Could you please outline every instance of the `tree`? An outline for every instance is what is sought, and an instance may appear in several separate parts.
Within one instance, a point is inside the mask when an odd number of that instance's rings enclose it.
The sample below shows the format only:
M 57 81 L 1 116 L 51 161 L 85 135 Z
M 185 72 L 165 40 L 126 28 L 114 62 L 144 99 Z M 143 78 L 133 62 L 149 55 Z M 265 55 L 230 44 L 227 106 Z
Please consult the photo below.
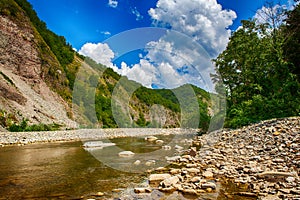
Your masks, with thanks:
M 235 127 L 248 124 L 254 122 L 265 119 L 277 117 L 284 117 L 298 114 L 300 102 L 299 85 L 294 75 L 290 70 L 288 62 L 284 59 L 282 46 L 284 39 L 284 35 L 279 27 L 275 36 L 273 31 L 270 35 L 268 24 L 257 24 L 254 19 L 249 21 L 242 21 L 243 26 L 232 35 L 225 51 L 220 54 L 214 61 L 220 77 L 226 88 L 228 99 L 227 119 L 226 126 Z
M 298 4 L 295 9 L 289 12 L 288 13 L 288 17 L 286 20 L 286 27 L 284 28 L 284 32 L 286 39 L 284 45 L 283 44 L 284 54 L 285 58 L 293 65 L 290 66 L 293 73 L 297 75 L 297 78 L 299 82 L 300 80 L 300 61 L 299 57 L 300 53 L 300 4 Z

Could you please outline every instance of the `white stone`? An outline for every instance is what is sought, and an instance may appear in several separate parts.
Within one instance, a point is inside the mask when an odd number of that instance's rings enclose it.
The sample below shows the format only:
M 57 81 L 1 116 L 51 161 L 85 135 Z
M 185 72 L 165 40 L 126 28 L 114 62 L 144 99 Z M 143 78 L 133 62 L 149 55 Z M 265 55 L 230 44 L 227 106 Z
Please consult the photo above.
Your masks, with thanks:
M 118 154 L 120 158 L 121 157 L 131 157 L 135 155 L 136 154 L 130 151 L 123 151 Z

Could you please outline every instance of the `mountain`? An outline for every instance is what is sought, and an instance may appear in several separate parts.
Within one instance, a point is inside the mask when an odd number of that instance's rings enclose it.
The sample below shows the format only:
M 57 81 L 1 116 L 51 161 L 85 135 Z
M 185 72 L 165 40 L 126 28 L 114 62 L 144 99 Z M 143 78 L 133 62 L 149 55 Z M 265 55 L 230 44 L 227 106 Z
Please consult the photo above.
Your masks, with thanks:
M 47 125 L 51 127 L 69 128 L 86 127 L 155 127 L 194 127 L 196 122 L 204 131 L 208 129 L 210 117 L 214 112 L 210 94 L 201 89 L 191 85 L 185 85 L 173 90 L 162 89 L 156 90 L 148 89 L 137 83 L 117 74 L 113 70 L 80 55 L 73 50 L 71 45 L 67 43 L 64 37 L 57 35 L 48 29 L 45 23 L 40 20 L 30 4 L 24 0 L 1 0 L 0 5 L 0 125 L 2 130 L 37 130 L 46 126 L 35 126 L 38 125 Z M 186 97 L 188 90 L 195 98 L 180 100 Z

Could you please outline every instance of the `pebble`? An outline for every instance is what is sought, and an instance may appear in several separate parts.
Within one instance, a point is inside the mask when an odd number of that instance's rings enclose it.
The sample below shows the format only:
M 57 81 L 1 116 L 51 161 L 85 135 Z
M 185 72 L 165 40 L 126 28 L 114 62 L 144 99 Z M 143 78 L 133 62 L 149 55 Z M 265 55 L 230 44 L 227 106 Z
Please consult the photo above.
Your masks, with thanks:
M 232 180 L 238 187 L 247 189 L 247 192 L 230 193 L 226 195 L 234 198 L 234 195 L 253 197 L 263 200 L 290 199 L 299 199 L 300 191 L 300 169 L 300 117 L 293 117 L 289 118 L 268 120 L 235 130 L 220 130 L 197 137 L 190 143 L 202 145 L 199 151 L 192 147 L 185 154 L 180 156 L 166 157 L 167 162 L 182 166 L 178 169 L 170 169 L 168 176 L 175 180 L 172 184 L 168 179 L 167 174 L 162 175 L 161 179 L 161 191 L 176 191 L 184 194 L 195 195 L 199 195 L 204 192 L 214 192 L 217 188 L 217 183 L 226 179 Z M 174 145 L 179 152 L 183 150 L 182 146 Z M 153 179 L 151 174 L 148 180 Z

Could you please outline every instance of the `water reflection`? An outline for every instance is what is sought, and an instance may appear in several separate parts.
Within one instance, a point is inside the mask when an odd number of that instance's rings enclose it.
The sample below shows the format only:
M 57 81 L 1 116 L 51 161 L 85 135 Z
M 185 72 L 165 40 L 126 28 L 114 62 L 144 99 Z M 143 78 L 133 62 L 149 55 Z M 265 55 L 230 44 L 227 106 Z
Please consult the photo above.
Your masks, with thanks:
M 20 147 L 6 147 L 0 149 L 0 197 L 7 199 L 42 198 L 43 197 L 68 197 L 73 198 L 78 197 L 99 191 L 104 192 L 108 192 L 116 188 L 128 187 L 128 183 L 141 181 L 142 178 L 134 175 L 121 172 L 107 167 L 102 164 L 81 147 L 81 142 L 73 143 L 38 144 Z

